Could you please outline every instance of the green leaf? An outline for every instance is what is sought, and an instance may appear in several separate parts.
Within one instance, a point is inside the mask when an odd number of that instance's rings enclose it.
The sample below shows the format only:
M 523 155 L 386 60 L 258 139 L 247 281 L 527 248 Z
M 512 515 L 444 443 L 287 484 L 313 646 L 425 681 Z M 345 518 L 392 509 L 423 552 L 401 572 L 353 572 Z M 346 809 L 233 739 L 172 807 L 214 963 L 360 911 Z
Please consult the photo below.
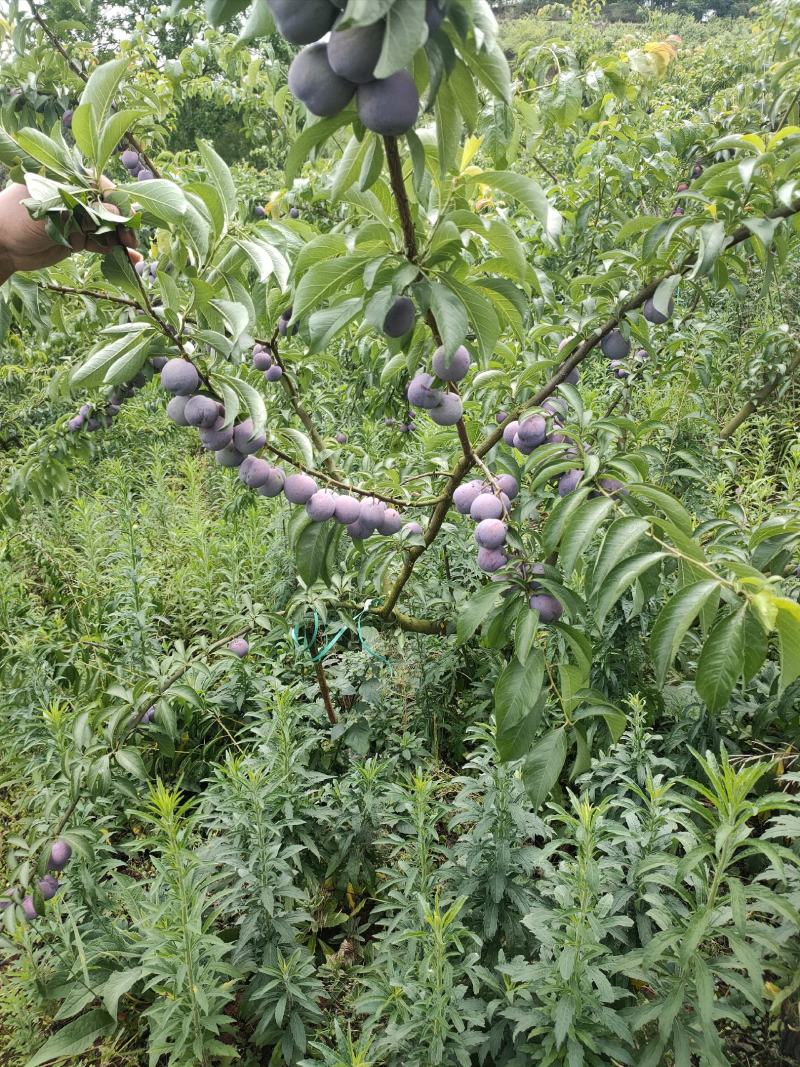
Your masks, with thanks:
M 579 508 L 569 516 L 561 538 L 559 553 L 561 569 L 565 579 L 570 577 L 578 557 L 587 546 L 599 527 L 616 505 L 612 499 L 602 497 L 588 500 Z
M 283 430 L 283 435 L 291 440 L 297 448 L 301 455 L 306 466 L 313 467 L 313 450 L 311 442 L 305 433 L 294 428 L 289 427 Z
M 202 161 L 206 168 L 211 185 L 217 190 L 222 206 L 227 224 L 237 216 L 237 202 L 235 186 L 228 166 L 215 150 L 209 141 L 198 139 L 197 145 Z
M 495 96 L 501 99 L 507 104 L 511 104 L 511 76 L 508 62 L 501 48 L 494 42 L 484 51 L 475 51 L 470 54 L 468 64 L 481 83 Z
M 695 687 L 711 713 L 719 711 L 725 706 L 737 681 L 742 676 L 744 661 L 745 605 L 720 620 L 713 628 L 704 646 L 698 662 Z
M 126 109 L 112 114 L 105 123 L 99 136 L 99 141 L 94 159 L 98 170 L 103 170 L 117 145 L 136 122 L 150 114 L 147 109 L 141 108 L 139 109 Z M 73 115 L 73 134 L 74 130 L 75 120 Z
M 528 750 L 540 722 L 544 703 L 539 701 L 544 673 L 544 657 L 540 651 L 534 650 L 522 664 L 516 657 L 510 661 L 498 677 L 494 692 L 495 713 L 497 728 L 497 749 L 502 760 L 507 761 L 521 758 Z
M 776 620 L 776 626 L 779 642 L 781 667 L 780 682 L 781 694 L 796 678 L 800 677 L 800 606 L 786 598 L 775 598 L 778 609 Z
M 296 289 L 293 302 L 293 322 L 295 322 L 309 310 L 340 294 L 343 288 L 359 277 L 368 261 L 373 257 L 368 253 L 359 253 L 317 263 L 308 270 L 299 283 Z
M 147 772 L 140 754 L 138 750 L 134 748 L 122 748 L 115 753 L 114 757 L 118 765 L 128 773 L 142 781 L 146 781 L 147 777 Z
M 238 40 L 242 43 L 247 43 L 258 38 L 268 36 L 275 32 L 275 26 L 274 19 L 268 5 L 267 0 L 255 0 Z
M 649 522 L 642 518 L 625 517 L 615 521 L 607 531 L 591 573 L 590 588 L 596 589 L 627 552 L 634 548 L 640 537 L 649 530 Z
M 511 196 L 525 206 L 541 224 L 547 237 L 554 241 L 561 231 L 563 221 L 561 215 L 550 202 L 542 187 L 530 178 L 510 171 L 482 171 L 474 180 L 498 190 Z
M 658 552 L 644 553 L 625 559 L 612 570 L 600 588 L 594 590 L 598 623 L 602 625 L 609 611 L 629 586 L 650 568 L 665 558 L 666 553 L 659 551 Z
M 114 972 L 107 980 L 98 992 L 109 1015 L 116 1021 L 119 1001 L 121 997 L 127 992 L 147 973 L 145 968 L 140 967 Z
M 323 119 L 305 127 L 302 133 L 294 142 L 287 156 L 285 169 L 287 185 L 290 187 L 311 151 L 329 138 L 335 131 L 351 122 L 353 118 L 353 111 L 343 111 L 332 117 Z
M 522 775 L 524 786 L 535 811 L 539 808 L 555 786 L 565 762 L 569 745 L 568 738 L 564 726 L 552 730 L 541 739 L 530 752 L 523 766 Z
M 170 225 L 180 222 L 187 209 L 186 200 L 181 189 L 173 182 L 163 179 L 153 179 L 146 181 L 122 184 L 106 195 L 106 199 L 113 203 L 123 204 L 129 199 L 134 205 L 138 205 L 146 215 L 160 222 Z
M 653 627 L 650 642 L 656 677 L 659 686 L 664 686 L 667 672 L 677 653 L 683 638 L 709 597 L 720 586 L 716 580 L 695 582 L 680 589 L 661 611 Z
M 462 301 L 449 289 L 440 283 L 434 282 L 430 285 L 431 303 L 431 309 L 437 324 L 447 356 L 450 357 L 463 342 L 466 336 L 468 325 L 467 315 Z
M 460 609 L 457 621 L 457 644 L 462 645 L 469 640 L 486 620 L 498 607 L 502 603 L 504 590 L 501 584 L 496 582 L 486 584 L 468 601 Z
M 395 0 L 392 6 L 386 13 L 382 50 L 374 72 L 375 78 L 382 79 L 408 66 L 417 51 L 424 43 L 427 36 L 427 28 L 425 18 L 425 6 L 417 0 Z
M 129 60 L 125 58 L 107 62 L 95 68 L 88 80 L 81 96 L 81 105 L 88 104 L 92 106 L 94 113 L 94 120 L 98 129 L 103 126 L 110 111 L 114 96 L 129 65 Z
M 112 1032 L 114 1028 L 114 1022 L 104 1009 L 95 1008 L 78 1017 L 51 1036 L 42 1048 L 31 1058 L 27 1061 L 26 1067 L 38 1067 L 58 1059 L 68 1059 L 73 1062 L 91 1047 L 97 1039 Z
M 329 523 L 314 522 L 309 519 L 307 524 L 299 535 L 296 544 L 296 557 L 298 572 L 300 576 L 307 585 L 311 585 L 322 577 L 324 572 L 326 556 L 331 537 L 335 530 Z
M 263 398 L 259 391 L 243 379 L 236 379 L 235 386 L 243 399 L 253 424 L 253 434 L 257 435 L 265 431 L 267 416 Z
M 71 167 L 65 152 L 56 142 L 37 129 L 26 127 L 11 135 L 21 149 L 29 153 L 39 162 L 62 177 L 68 177 L 71 171 Z

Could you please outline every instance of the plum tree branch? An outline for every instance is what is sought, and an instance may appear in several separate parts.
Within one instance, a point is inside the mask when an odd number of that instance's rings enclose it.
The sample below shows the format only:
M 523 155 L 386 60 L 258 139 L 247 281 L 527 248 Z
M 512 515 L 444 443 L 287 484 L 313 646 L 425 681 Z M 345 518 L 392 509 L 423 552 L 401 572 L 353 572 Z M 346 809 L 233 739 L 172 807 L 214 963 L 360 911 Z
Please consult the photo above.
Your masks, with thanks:
M 136 301 L 130 298 L 109 294 L 101 291 L 60 285 L 50 282 L 40 282 L 38 287 L 67 296 L 83 296 L 98 300 L 102 300 L 133 308 L 140 309 L 141 305 Z
M 760 403 L 772 394 L 785 381 L 791 378 L 796 370 L 800 367 L 800 350 L 782 375 L 778 374 L 773 377 L 746 402 L 734 417 L 728 421 L 720 432 L 720 438 L 727 441 L 735 432 L 757 409 Z
M 475 463 L 475 458 L 482 458 L 501 440 L 506 427 L 530 408 L 539 407 L 567 377 L 573 369 L 579 366 L 610 332 L 617 328 L 629 312 L 640 307 L 654 295 L 660 284 L 668 278 L 689 273 L 697 261 L 697 253 L 689 253 L 676 267 L 662 274 L 622 302 L 614 314 L 582 341 L 551 377 L 528 402 L 512 413 L 499 425 L 468 455 L 463 455 L 453 468 L 440 501 L 436 504 L 424 536 L 424 545 L 411 548 L 382 608 L 384 618 L 390 617 L 406 584 L 412 575 L 416 562 L 437 537 L 452 502 L 453 493 Z M 750 239 L 754 235 L 746 225 L 741 225 L 730 235 L 724 250 L 728 250 Z M 800 199 L 767 214 L 767 218 L 774 219 L 788 218 L 800 212 Z

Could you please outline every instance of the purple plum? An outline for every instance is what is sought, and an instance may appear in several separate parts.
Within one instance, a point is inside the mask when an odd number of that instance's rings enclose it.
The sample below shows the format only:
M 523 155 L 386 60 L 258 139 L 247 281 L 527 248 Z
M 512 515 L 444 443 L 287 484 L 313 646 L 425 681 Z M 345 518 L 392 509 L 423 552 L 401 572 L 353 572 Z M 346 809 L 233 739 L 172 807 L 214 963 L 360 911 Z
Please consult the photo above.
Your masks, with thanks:
M 347 435 L 342 432 L 335 433 L 335 440 L 337 444 L 343 445 L 347 443 Z
M 126 149 L 121 155 L 121 161 L 124 167 L 130 171 L 138 170 L 140 166 L 140 158 L 138 152 L 131 149 Z
M 495 495 L 491 492 L 482 492 L 475 499 L 472 504 L 470 510 L 470 516 L 476 522 L 480 522 L 487 519 L 497 519 L 501 518 L 504 512 L 503 502 L 500 497 Z
M 481 570 L 487 573 L 494 573 L 503 567 L 508 561 L 505 553 L 500 549 L 492 549 L 480 547 L 478 551 L 477 558 L 478 565 Z
M 273 366 L 269 367 L 265 373 L 265 377 L 268 382 L 275 382 L 279 380 L 283 377 L 283 369 L 280 365 L 274 364 Z
M 459 514 L 465 515 L 470 513 L 470 509 L 475 501 L 482 492 L 482 483 L 478 480 L 472 480 L 472 481 L 460 484 L 453 494 L 453 502 L 455 507 Z
M 345 495 L 339 495 L 336 501 L 334 513 L 334 518 L 339 522 L 345 525 L 349 525 L 356 522 L 359 518 L 361 514 L 361 502 L 351 496 Z
M 51 847 L 47 865 L 48 871 L 61 871 L 69 861 L 72 855 L 72 849 L 68 842 L 62 838 L 55 841 Z
M 285 480 L 284 487 L 284 494 L 289 502 L 298 505 L 305 505 L 318 490 L 317 484 L 312 477 L 304 473 L 292 474 Z
M 254 369 L 261 371 L 268 371 L 273 365 L 273 357 L 270 351 L 261 346 L 256 346 L 253 351 L 252 362 Z
M 413 377 L 407 388 L 408 401 L 414 406 L 428 411 L 440 404 L 444 394 L 441 390 L 431 388 L 434 379 L 432 375 L 422 372 Z
M 619 330 L 615 329 L 604 336 L 601 341 L 601 349 L 603 353 L 609 360 L 614 359 L 622 360 L 628 357 L 631 347 L 630 343 Z
M 378 526 L 378 532 L 385 536 L 391 536 L 398 533 L 401 529 L 402 521 L 400 515 L 396 509 L 387 507 Z
M 493 550 L 500 549 L 506 541 L 507 529 L 504 523 L 496 518 L 486 518 L 479 522 L 475 530 L 474 538 L 479 547 Z
M 519 490 L 519 486 L 517 480 L 510 474 L 500 474 L 496 479 L 498 485 L 503 492 L 512 501 L 517 497 Z
M 536 610 L 539 614 L 539 618 L 542 623 L 551 623 L 557 621 L 563 613 L 563 607 L 560 601 L 555 597 L 546 593 L 540 593 L 534 595 L 529 598 L 529 605 L 532 610 Z
M 564 473 L 560 476 L 558 483 L 558 496 L 565 497 L 575 490 L 583 478 L 584 471 L 579 469 L 575 469 Z
M 281 493 L 284 487 L 285 479 L 283 471 L 279 468 L 275 467 L 271 467 L 267 481 L 257 490 L 258 494 L 270 498 L 277 496 Z
M 402 529 L 405 536 L 423 536 L 423 528 L 417 521 L 412 521 L 405 524 Z M 797 571 L 800 571 L 799 567 Z
M 516 439 L 526 448 L 536 448 L 545 442 L 547 428 L 545 419 L 540 415 L 533 415 L 520 422 L 516 435 Z
M 190 361 L 180 358 L 172 358 L 166 363 L 161 372 L 161 384 L 167 391 L 179 396 L 189 396 L 195 392 L 200 382 L 198 371 Z
M 414 325 L 415 315 L 415 307 L 413 302 L 409 297 L 401 296 L 395 299 L 384 320 L 383 331 L 389 338 L 400 338 L 410 331 Z
M 468 372 L 471 362 L 470 355 L 467 349 L 462 345 L 457 348 L 448 361 L 444 346 L 440 346 L 435 352 L 432 359 L 432 366 L 434 373 L 439 379 L 449 382 L 457 382 L 462 380 Z
M 445 393 L 437 406 L 427 411 L 433 422 L 441 426 L 452 426 L 459 422 L 463 416 L 463 404 L 460 396 L 455 393 Z
M 220 415 L 214 424 L 212 428 L 201 428 L 199 432 L 200 443 L 208 450 L 219 451 L 231 445 L 233 438 L 233 426 L 225 426 L 224 417 Z
M 243 659 L 248 653 L 250 649 L 248 641 L 242 637 L 232 639 L 228 644 L 227 647 L 237 658 Z
M 248 418 L 234 426 L 233 433 L 233 443 L 236 449 L 244 455 L 251 455 L 261 450 L 266 443 L 266 435 L 262 432 L 255 434 L 252 420 Z
M 245 456 L 241 453 L 231 444 L 222 449 L 215 451 L 215 462 L 224 468 L 231 468 L 238 467 L 243 463 Z
M 59 887 L 59 881 L 51 874 L 47 874 L 38 881 L 37 885 L 42 898 L 46 901 L 52 899 L 58 891 Z
M 183 417 L 188 425 L 200 428 L 210 429 L 215 425 L 219 416 L 217 402 L 206 396 L 198 394 L 188 398 L 184 407 Z
M 272 468 L 267 461 L 252 455 L 248 455 L 239 467 L 238 474 L 241 481 L 250 489 L 259 489 L 268 482 Z
M 506 426 L 503 432 L 503 439 L 506 444 L 512 447 L 514 446 L 514 442 L 519 426 L 519 422 L 515 419 Z
M 313 522 L 321 522 L 326 521 L 334 516 L 337 501 L 336 497 L 332 492 L 325 490 L 319 490 L 310 498 L 306 505 L 306 512 Z
M 386 510 L 386 506 L 384 502 L 370 497 L 362 499 L 360 511 L 360 521 L 366 524 L 370 524 L 374 529 L 378 529 L 383 519 Z
M 136 177 L 139 182 L 155 180 L 155 174 L 151 169 L 147 168 L 143 168 L 138 171 Z

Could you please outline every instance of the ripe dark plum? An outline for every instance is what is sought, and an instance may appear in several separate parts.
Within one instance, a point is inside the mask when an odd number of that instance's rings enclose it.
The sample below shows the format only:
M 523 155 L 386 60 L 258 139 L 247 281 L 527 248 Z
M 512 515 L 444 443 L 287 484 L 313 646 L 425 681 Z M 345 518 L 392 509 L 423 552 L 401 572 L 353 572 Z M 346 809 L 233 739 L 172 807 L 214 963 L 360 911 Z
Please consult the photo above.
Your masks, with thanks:
M 503 514 L 504 509 L 502 500 L 499 496 L 495 496 L 492 492 L 481 492 L 474 500 L 470 508 L 469 514 L 474 521 L 479 522 L 486 519 L 499 519 Z
M 475 530 L 474 538 L 479 547 L 492 550 L 500 549 L 506 541 L 507 529 L 504 523 L 496 518 L 486 518 L 479 522 Z
M 441 426 L 452 426 L 459 422 L 463 415 L 463 404 L 460 396 L 455 393 L 444 393 L 439 404 L 427 411 L 433 422 Z
M 241 659 L 245 657 L 249 653 L 250 647 L 248 641 L 242 637 L 232 639 L 226 647 L 236 656 Z
M 200 443 L 208 450 L 219 451 L 231 445 L 233 438 L 233 426 L 225 426 L 225 419 L 221 414 L 211 428 L 201 428 L 199 432 Z
M 243 463 L 245 456 L 241 453 L 231 444 L 222 449 L 215 451 L 215 459 L 217 464 L 225 468 L 231 468 L 238 467 Z
M 432 409 L 439 405 L 444 395 L 442 391 L 431 387 L 434 379 L 432 375 L 422 372 L 415 375 L 409 384 L 407 391 L 408 400 L 414 406 L 426 410 Z
M 271 470 L 270 464 L 265 460 L 252 455 L 248 455 L 239 467 L 238 474 L 241 481 L 249 488 L 254 489 L 258 489 L 265 485 L 269 479 Z
M 330 31 L 338 14 L 337 8 L 328 0 L 267 0 L 267 4 L 273 15 L 279 32 L 293 44 L 309 44 L 318 40 Z
M 414 325 L 415 317 L 415 305 L 409 297 L 401 296 L 395 299 L 384 320 L 383 331 L 386 335 L 392 338 L 400 338 L 410 331 Z
M 279 468 L 271 466 L 267 481 L 257 490 L 259 495 L 271 498 L 279 495 L 282 491 L 284 487 L 285 479 L 283 471 Z
M 481 570 L 487 573 L 494 573 L 503 567 L 508 561 L 505 553 L 500 549 L 492 549 L 480 547 L 478 551 L 477 558 L 478 565 Z
M 244 455 L 249 455 L 260 451 L 266 443 L 266 436 L 264 432 L 254 433 L 253 421 L 249 418 L 234 426 L 233 433 L 233 443 L 236 449 Z
M 402 521 L 400 515 L 395 508 L 388 507 L 385 511 L 378 526 L 378 532 L 385 536 L 391 536 L 398 533 L 401 529 Z
M 298 473 L 289 476 L 285 481 L 283 489 L 284 494 L 289 502 L 298 505 L 305 505 L 318 490 L 317 484 L 313 478 L 306 474 L 302 473 Z
M 188 398 L 184 407 L 183 417 L 188 425 L 200 428 L 210 428 L 214 426 L 219 416 L 217 402 L 209 397 L 198 394 Z
M 269 367 L 265 373 L 266 381 L 273 382 L 280 380 L 283 376 L 283 368 L 275 363 L 273 366 Z
M 195 392 L 200 382 L 199 375 L 193 364 L 187 360 L 179 358 L 174 358 L 167 361 L 161 372 L 161 384 L 167 391 L 179 396 L 188 396 Z
M 337 500 L 335 495 L 331 492 L 326 490 L 319 490 L 310 498 L 306 505 L 306 511 L 309 517 L 315 522 L 322 522 L 332 518 L 335 512 Z
M 644 302 L 643 313 L 646 320 L 652 324 L 657 325 L 661 325 L 665 323 L 672 317 L 674 310 L 674 300 L 670 298 L 666 315 L 655 306 L 654 298 L 650 298 Z
M 482 493 L 482 483 L 478 480 L 472 480 L 458 486 L 453 495 L 453 502 L 455 507 L 459 514 L 465 515 L 470 513 L 470 509 L 475 501 Z
M 358 26 L 342 30 L 333 30 L 327 45 L 328 60 L 333 71 L 340 76 L 355 84 L 363 84 L 374 80 L 374 71 L 381 54 L 385 29 L 385 21 L 381 19 L 366 26 Z
M 61 871 L 69 861 L 72 855 L 72 849 L 68 842 L 62 838 L 55 841 L 51 847 L 47 864 L 47 869 L 51 871 Z
M 533 415 L 520 422 L 516 435 L 517 440 L 526 447 L 536 448 L 545 442 L 547 428 L 545 419 L 540 415 Z
M 366 128 L 382 136 L 398 136 L 406 134 L 413 128 L 419 113 L 420 99 L 414 80 L 406 70 L 400 70 L 386 78 L 358 86 L 357 94 L 357 107 L 359 118 Z
M 435 352 L 432 359 L 432 368 L 437 378 L 449 382 L 457 382 L 462 380 L 468 372 L 471 362 L 470 354 L 464 345 L 458 347 L 448 361 L 445 349 L 442 345 Z
M 519 486 L 515 477 L 510 474 L 501 474 L 496 478 L 496 482 L 511 502 L 517 497 L 519 490 Z
M 576 469 L 564 473 L 560 476 L 558 484 L 558 496 L 565 497 L 575 490 L 583 478 L 584 470 Z
M 351 100 L 357 87 L 351 82 L 337 75 L 330 66 L 325 45 L 319 42 L 306 48 L 295 57 L 289 69 L 288 82 L 290 90 L 295 97 L 302 102 L 311 113 L 318 117 L 331 117 L 342 111 Z
M 517 420 L 512 420 L 505 428 L 503 432 L 503 439 L 506 444 L 512 447 L 514 446 L 514 440 L 518 431 L 519 423 Z
M 345 495 L 339 495 L 335 504 L 334 517 L 337 521 L 345 525 L 349 525 L 356 522 L 359 518 L 361 513 L 361 506 L 360 501 L 351 496 Z
M 630 352 L 631 344 L 618 329 L 614 329 L 604 336 L 601 342 L 601 349 L 604 355 L 609 359 L 626 359 Z
M 543 593 L 533 595 L 529 599 L 529 605 L 531 609 L 538 611 L 540 621 L 544 623 L 551 623 L 557 621 L 563 613 L 563 607 L 560 601 L 555 597 L 549 594 Z

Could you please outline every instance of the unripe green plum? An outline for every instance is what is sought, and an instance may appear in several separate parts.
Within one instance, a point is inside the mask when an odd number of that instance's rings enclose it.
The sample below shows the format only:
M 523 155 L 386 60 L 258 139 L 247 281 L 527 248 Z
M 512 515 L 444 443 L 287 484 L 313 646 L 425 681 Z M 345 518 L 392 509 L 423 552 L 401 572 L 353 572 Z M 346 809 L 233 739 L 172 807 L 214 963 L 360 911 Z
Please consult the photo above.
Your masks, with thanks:
M 262 431 L 255 435 L 252 419 L 249 418 L 234 426 L 233 432 L 233 443 L 235 448 L 244 455 L 254 454 L 262 449 L 266 443 L 266 436 Z
M 366 128 L 382 136 L 399 136 L 408 133 L 413 127 L 418 117 L 420 102 L 419 96 L 414 80 L 406 70 L 400 70 L 384 79 L 374 81 L 358 87 L 357 94 L 357 106 L 359 118 Z
M 415 319 L 415 307 L 413 302 L 409 297 L 401 296 L 395 299 L 384 320 L 383 331 L 386 335 L 392 338 L 401 338 L 413 328 Z
M 601 349 L 604 355 L 609 359 L 625 359 L 629 355 L 631 346 L 630 343 L 619 330 L 615 329 L 604 336 L 601 342 Z
M 444 347 L 440 346 L 435 352 L 432 359 L 432 368 L 437 378 L 451 383 L 460 381 L 467 375 L 471 362 L 470 354 L 464 345 L 458 347 L 448 361 Z
M 298 505 L 305 505 L 318 490 L 317 484 L 313 478 L 306 474 L 302 473 L 290 475 L 285 481 L 284 488 L 284 494 L 289 502 Z
M 167 391 L 179 396 L 188 396 L 195 392 L 200 382 L 199 375 L 193 364 L 187 360 L 179 358 L 173 358 L 166 363 L 161 372 L 161 384 Z
M 219 416 L 217 402 L 206 396 L 198 394 L 188 398 L 184 408 L 183 416 L 189 426 L 209 429 L 215 425 Z
M 446 426 L 452 426 L 459 422 L 463 415 L 463 406 L 462 401 L 459 395 L 454 393 L 444 393 L 440 403 L 435 407 L 428 411 L 429 416 L 437 425 Z
M 486 518 L 479 522 L 475 530 L 474 537 L 475 541 L 479 547 L 492 550 L 500 549 L 505 543 L 507 535 L 507 529 L 504 523 L 496 518 Z
M 335 73 L 328 62 L 327 51 L 325 44 L 313 44 L 297 55 L 290 66 L 288 82 L 290 90 L 294 96 L 304 104 L 311 113 L 319 117 L 331 117 L 342 111 L 349 103 L 355 92 L 355 85 Z
M 267 0 L 267 4 L 272 12 L 279 32 L 289 41 L 294 44 L 309 44 L 317 41 L 331 30 L 338 13 L 336 7 L 328 0 L 274 0 Z
M 225 468 L 231 468 L 238 467 L 243 463 L 245 456 L 241 453 L 231 444 L 224 448 L 215 452 L 215 459 L 217 464 Z
M 352 27 L 342 30 L 333 30 L 327 45 L 328 60 L 333 71 L 340 76 L 355 84 L 363 84 L 374 80 L 374 71 L 380 57 L 384 39 L 385 21 L 381 19 L 369 25 Z
M 560 601 L 555 597 L 549 594 L 543 593 L 533 595 L 529 599 L 529 605 L 532 610 L 538 611 L 540 621 L 545 624 L 555 622 L 560 618 L 563 613 L 563 607 Z
M 277 496 L 283 491 L 285 480 L 284 473 L 280 468 L 274 467 L 270 467 L 270 472 L 267 481 L 257 490 L 258 494 L 270 498 Z

